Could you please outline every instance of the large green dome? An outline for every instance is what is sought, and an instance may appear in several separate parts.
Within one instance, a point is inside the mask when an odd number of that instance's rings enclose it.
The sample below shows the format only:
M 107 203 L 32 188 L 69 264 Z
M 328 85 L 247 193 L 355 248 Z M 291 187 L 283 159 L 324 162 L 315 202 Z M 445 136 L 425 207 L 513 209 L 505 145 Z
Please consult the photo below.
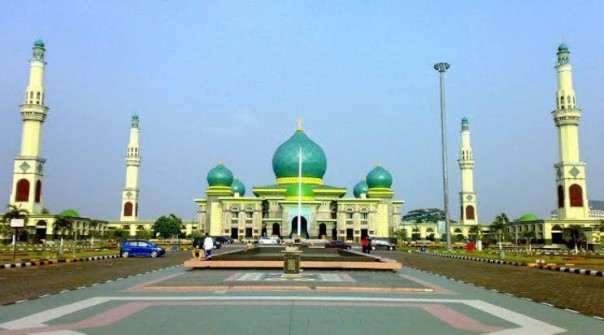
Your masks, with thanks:
M 374 169 L 367 174 L 366 180 L 369 189 L 376 188 L 390 188 L 392 184 L 392 175 L 379 164 Z
M 223 165 L 220 161 L 219 164 L 208 172 L 207 177 L 207 181 L 210 187 L 215 186 L 222 186 L 231 187 L 233 180 L 233 175 L 231 171 Z
M 518 221 L 523 221 L 521 222 L 530 221 L 535 221 L 540 219 L 535 215 L 533 214 L 528 213 L 530 214 L 526 214 L 522 215 Z
M 362 193 L 368 194 L 367 193 L 369 188 L 367 183 L 364 178 L 363 180 L 356 184 L 353 190 L 353 193 L 354 197 L 359 198 L 360 198 Z
M 60 216 L 69 217 L 80 217 L 80 214 L 74 209 L 69 208 L 71 209 L 66 209 L 59 214 Z
M 315 184 L 322 184 L 322 179 L 325 173 L 327 162 L 326 157 L 321 147 L 314 142 L 299 128 L 294 135 L 290 137 L 287 141 L 280 145 L 273 156 L 272 165 L 273 169 L 279 184 L 290 183 L 293 181 L 287 181 L 279 182 L 280 178 L 297 178 L 299 173 L 298 153 L 301 148 L 302 152 L 302 176 L 305 178 L 318 178 L 314 181 L 310 180 L 306 181 Z
M 233 181 L 231 186 L 231 190 L 234 194 L 237 193 L 241 196 L 245 195 L 246 189 L 244 184 L 236 177 L 235 177 Z
M 311 186 L 307 184 L 303 183 L 300 185 L 296 183 L 287 188 L 285 195 L 285 200 L 290 201 L 297 201 L 300 195 L 301 195 L 302 200 L 308 201 L 310 200 L 314 200 L 314 192 Z M 301 185 L 301 191 L 299 190 Z

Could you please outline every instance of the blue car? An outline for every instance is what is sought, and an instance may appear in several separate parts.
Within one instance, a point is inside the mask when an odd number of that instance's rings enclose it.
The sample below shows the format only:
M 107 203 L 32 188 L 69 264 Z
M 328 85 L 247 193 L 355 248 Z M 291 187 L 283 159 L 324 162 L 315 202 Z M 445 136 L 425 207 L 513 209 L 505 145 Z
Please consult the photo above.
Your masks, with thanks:
M 120 249 L 120 255 L 125 258 L 139 256 L 149 256 L 154 258 L 165 254 L 165 249 L 162 248 L 146 240 L 127 240 L 122 243 Z

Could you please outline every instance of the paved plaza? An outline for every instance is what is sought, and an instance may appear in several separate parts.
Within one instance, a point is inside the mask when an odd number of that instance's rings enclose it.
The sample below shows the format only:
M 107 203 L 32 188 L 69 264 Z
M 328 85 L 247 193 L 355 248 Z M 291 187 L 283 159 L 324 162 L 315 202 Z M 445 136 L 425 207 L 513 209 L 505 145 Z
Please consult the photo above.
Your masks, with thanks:
M 409 268 L 396 272 L 356 271 L 303 271 L 301 279 L 284 281 L 277 270 L 189 270 L 179 265 L 140 275 L 133 276 L 6 306 L 0 307 L 0 334 L 164 334 L 168 332 L 178 334 L 456 334 L 600 334 L 604 323 L 598 319 L 444 278 Z M 403 253 L 391 253 L 398 256 Z

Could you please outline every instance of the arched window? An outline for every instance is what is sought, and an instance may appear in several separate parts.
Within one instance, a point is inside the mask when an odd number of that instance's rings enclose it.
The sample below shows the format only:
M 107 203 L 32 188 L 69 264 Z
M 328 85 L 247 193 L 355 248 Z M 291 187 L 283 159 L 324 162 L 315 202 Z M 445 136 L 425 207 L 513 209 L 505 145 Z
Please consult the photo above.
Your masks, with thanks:
M 460 219 L 463 220 L 464 218 L 464 213 L 463 206 L 464 205 L 460 206 Z
M 29 198 L 30 184 L 28 180 L 24 179 L 20 179 L 17 183 L 17 189 L 15 201 L 18 202 L 27 202 Z
M 562 185 L 559 185 L 557 189 L 558 203 L 558 208 L 563 208 L 564 206 L 564 189 Z
M 581 186 L 577 185 L 578 184 L 573 184 L 569 189 L 570 206 L 573 207 L 582 207 L 583 205 L 583 201 L 582 190 Z
M 41 186 L 42 188 L 41 182 L 39 179 L 36 183 L 35 196 L 35 201 L 36 203 L 40 203 L 41 199 Z
M 138 208 L 139 210 L 138 201 L 135 205 L 135 216 L 139 217 L 138 216 Z
M 133 204 L 130 202 L 126 202 L 124 205 L 124 216 L 132 216 L 133 208 Z
M 470 220 L 474 220 L 475 218 L 475 210 L 473 206 L 471 205 L 470 205 L 466 207 L 465 215 L 466 213 L 466 219 Z

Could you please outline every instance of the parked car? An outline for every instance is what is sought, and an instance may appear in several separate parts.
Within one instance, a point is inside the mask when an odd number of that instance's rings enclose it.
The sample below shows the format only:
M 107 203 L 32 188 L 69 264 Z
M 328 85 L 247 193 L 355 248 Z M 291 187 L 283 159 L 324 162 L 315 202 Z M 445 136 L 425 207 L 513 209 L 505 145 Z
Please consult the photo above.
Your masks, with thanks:
M 258 241 L 258 244 L 261 245 L 279 245 L 281 244 L 281 240 L 279 238 L 275 237 L 260 237 Z
M 212 238 L 216 241 L 220 243 L 221 244 L 231 244 L 233 243 L 233 239 L 231 237 L 225 236 L 217 236 Z
M 338 240 L 331 240 L 325 244 L 325 248 L 333 248 L 344 249 L 348 250 L 351 249 L 351 245 L 345 243 L 345 242 Z
M 387 241 L 383 240 L 373 239 L 375 240 L 371 240 L 371 249 L 373 250 L 380 249 L 391 250 L 395 250 L 396 247 L 395 244 L 391 243 Z
M 158 246 L 146 240 L 126 240 L 121 243 L 120 248 L 120 255 L 125 258 L 137 256 L 149 256 L 154 258 L 165 254 L 165 249 Z
M 203 249 L 203 244 L 205 237 L 195 237 L 192 243 L 192 247 L 198 249 Z M 216 238 L 212 238 L 213 242 L 213 249 L 219 249 L 221 248 L 221 244 Z

